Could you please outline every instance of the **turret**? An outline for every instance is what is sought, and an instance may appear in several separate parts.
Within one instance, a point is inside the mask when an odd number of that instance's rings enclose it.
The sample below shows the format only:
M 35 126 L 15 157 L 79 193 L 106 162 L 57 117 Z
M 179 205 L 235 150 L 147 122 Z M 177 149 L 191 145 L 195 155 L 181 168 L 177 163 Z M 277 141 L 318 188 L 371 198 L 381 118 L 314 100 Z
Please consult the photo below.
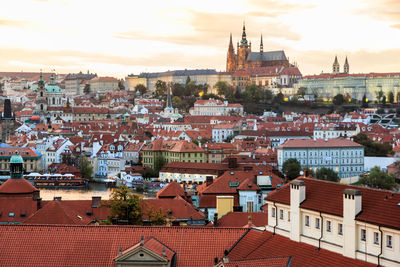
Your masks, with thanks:
M 335 59 L 333 65 L 333 74 L 337 74 L 340 73 L 340 66 L 338 62 L 337 56 L 335 56 Z
M 242 38 L 240 44 L 240 46 L 244 46 L 247 47 L 248 45 L 247 38 L 246 40 L 246 35 L 245 22 L 243 22 L 243 27 Z
M 226 71 L 231 72 L 236 70 L 236 58 L 235 51 L 233 45 L 232 38 L 232 34 L 230 34 L 230 40 L 228 49 L 227 60 Z
M 13 179 L 18 179 L 23 178 L 23 160 L 22 158 L 16 150 L 16 153 L 11 157 L 10 162 L 10 178 Z
M 347 57 L 347 55 L 345 60 L 344 67 L 344 73 L 348 74 L 349 72 L 349 65 Z

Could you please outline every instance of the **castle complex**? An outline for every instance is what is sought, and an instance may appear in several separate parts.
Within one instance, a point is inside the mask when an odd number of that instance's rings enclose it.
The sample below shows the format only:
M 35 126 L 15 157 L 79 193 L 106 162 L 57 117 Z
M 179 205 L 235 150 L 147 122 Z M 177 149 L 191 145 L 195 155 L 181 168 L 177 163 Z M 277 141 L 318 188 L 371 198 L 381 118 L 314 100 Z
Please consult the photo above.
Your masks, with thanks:
M 230 41 L 228 50 L 226 67 L 226 71 L 231 72 L 238 70 L 251 68 L 262 67 L 279 66 L 290 67 L 291 65 L 285 55 L 284 51 L 270 51 L 264 52 L 262 35 L 261 34 L 260 47 L 260 52 L 251 52 L 251 42 L 248 42 L 246 35 L 245 25 L 243 25 L 243 29 L 242 38 L 237 44 L 237 54 L 235 51 L 232 40 L 232 33 L 230 36 Z

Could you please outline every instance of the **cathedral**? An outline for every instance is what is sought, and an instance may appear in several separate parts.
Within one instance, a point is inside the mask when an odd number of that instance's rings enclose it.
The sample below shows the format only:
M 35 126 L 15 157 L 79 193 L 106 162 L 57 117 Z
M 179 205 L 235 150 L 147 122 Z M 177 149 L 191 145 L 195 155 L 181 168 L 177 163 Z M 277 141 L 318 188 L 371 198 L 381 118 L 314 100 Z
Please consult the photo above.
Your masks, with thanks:
M 243 29 L 242 36 L 241 40 L 237 44 L 236 54 L 235 51 L 232 40 L 232 33 L 230 36 L 230 41 L 228 50 L 226 67 L 226 71 L 233 72 L 237 70 L 260 67 L 279 66 L 290 67 L 291 65 L 286 57 L 284 51 L 268 51 L 264 52 L 262 35 L 261 34 L 260 47 L 259 52 L 251 52 L 251 42 L 248 42 L 246 35 L 245 25 L 243 25 Z

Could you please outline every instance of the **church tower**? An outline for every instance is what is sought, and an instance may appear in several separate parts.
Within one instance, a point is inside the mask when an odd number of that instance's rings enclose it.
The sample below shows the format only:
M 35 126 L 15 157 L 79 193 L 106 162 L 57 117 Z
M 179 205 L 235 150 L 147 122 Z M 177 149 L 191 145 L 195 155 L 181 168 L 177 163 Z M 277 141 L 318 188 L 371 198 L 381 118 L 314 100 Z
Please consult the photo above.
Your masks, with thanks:
M 347 57 L 347 55 L 345 60 L 344 67 L 344 73 L 349 74 L 349 65 Z
M 42 76 L 42 72 L 40 75 L 40 78 L 38 82 L 38 87 L 37 92 L 36 103 L 37 107 L 36 108 L 40 116 L 44 116 L 47 112 L 47 104 L 48 104 L 45 86 L 45 81 L 44 83 Z
M 235 50 L 234 49 L 232 39 L 232 34 L 230 34 L 230 39 L 229 46 L 228 50 L 227 57 L 226 71 L 228 72 L 232 72 L 236 70 L 236 66 L 237 66 Z
M 340 66 L 338 62 L 337 56 L 335 56 L 335 60 L 333 64 L 333 74 L 339 74 L 340 72 Z
M 10 99 L 5 99 L 4 104 L 4 108 L 3 113 L 2 113 L 0 118 L 1 130 L 1 142 L 6 142 L 9 138 L 15 134 L 15 131 L 17 127 L 17 125 L 15 121 L 15 116 L 12 112 Z
M 260 53 L 263 53 L 263 38 L 261 33 L 260 49 Z
M 238 52 L 237 60 L 238 62 L 237 67 L 238 65 L 237 69 L 243 69 L 247 67 L 247 57 L 250 52 L 251 52 L 251 48 L 249 44 L 248 43 L 246 36 L 245 24 L 243 24 L 243 27 L 242 38 L 239 45 Z

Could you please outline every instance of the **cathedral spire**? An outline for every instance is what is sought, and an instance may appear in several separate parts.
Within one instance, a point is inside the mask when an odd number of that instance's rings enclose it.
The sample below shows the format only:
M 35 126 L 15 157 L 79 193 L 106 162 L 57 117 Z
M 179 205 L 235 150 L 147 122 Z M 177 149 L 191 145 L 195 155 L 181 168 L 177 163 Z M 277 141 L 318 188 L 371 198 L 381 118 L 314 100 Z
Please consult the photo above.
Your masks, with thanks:
M 260 49 L 260 53 L 263 53 L 263 37 L 261 33 Z
M 240 44 L 240 46 L 245 46 L 247 47 L 248 45 L 246 37 L 246 35 L 245 22 L 243 22 L 243 27 L 242 38 Z
M 337 74 L 340 73 L 340 66 L 338 62 L 337 56 L 335 56 L 335 59 L 333 65 L 333 74 Z
M 347 57 L 347 55 L 345 60 L 344 67 L 344 73 L 348 74 L 349 72 L 349 65 Z
M 172 105 L 171 92 L 170 93 L 171 87 L 171 83 L 169 86 L 168 84 L 167 99 L 167 107 L 171 109 L 172 109 Z
M 38 82 L 39 87 L 40 85 L 44 85 L 44 82 L 42 76 L 42 68 L 40 71 L 40 78 Z

